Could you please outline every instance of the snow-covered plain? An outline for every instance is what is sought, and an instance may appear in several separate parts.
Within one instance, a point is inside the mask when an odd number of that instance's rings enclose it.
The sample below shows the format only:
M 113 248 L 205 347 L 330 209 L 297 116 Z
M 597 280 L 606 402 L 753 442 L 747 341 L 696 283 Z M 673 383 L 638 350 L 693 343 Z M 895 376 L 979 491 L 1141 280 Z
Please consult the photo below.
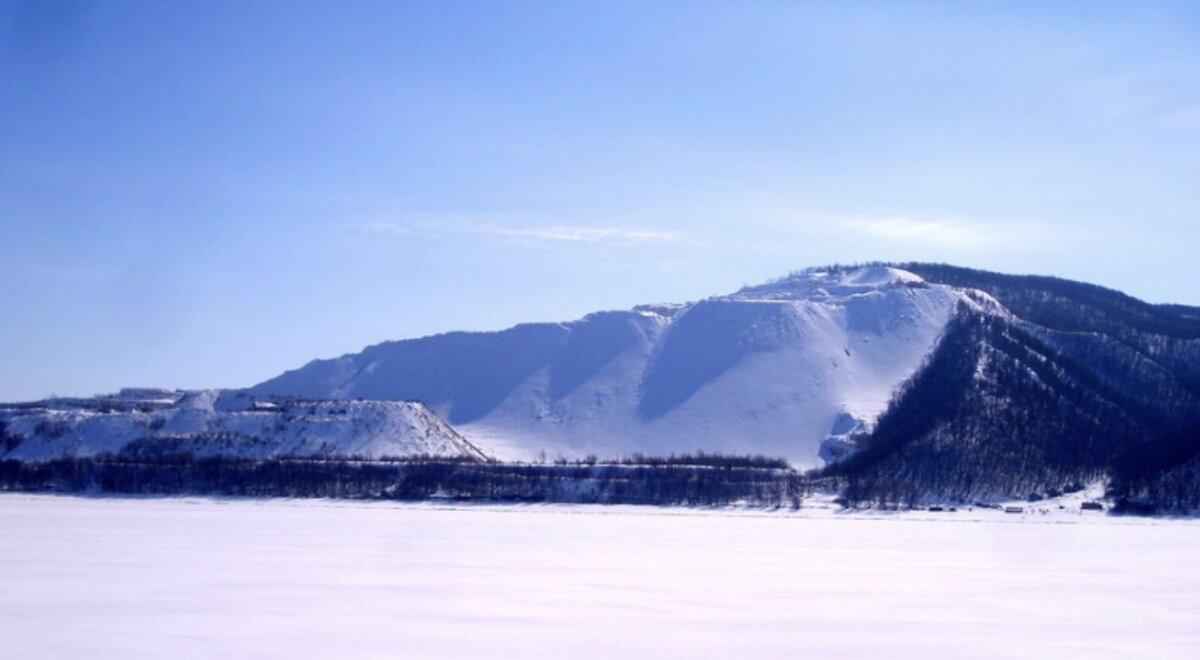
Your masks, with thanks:
M 845 514 L 813 509 L 788 513 L 615 507 L 455 507 L 328 501 L 86 498 L 6 494 L 0 505 L 0 658 L 355 657 L 453 658 L 1078 657 L 1195 658 L 1200 649 L 1200 525 L 1194 521 L 1126 519 L 1070 512 L 1044 516 L 1008 516 L 997 512 Z

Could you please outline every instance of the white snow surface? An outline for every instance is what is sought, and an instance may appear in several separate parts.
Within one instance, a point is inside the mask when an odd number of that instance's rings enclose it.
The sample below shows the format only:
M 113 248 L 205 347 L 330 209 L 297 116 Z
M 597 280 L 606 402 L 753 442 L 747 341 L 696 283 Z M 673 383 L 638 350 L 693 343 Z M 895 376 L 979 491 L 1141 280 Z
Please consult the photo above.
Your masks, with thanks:
M 643 306 L 627 312 L 600 312 L 571 323 L 524 325 L 500 333 L 455 333 L 373 346 L 360 353 L 312 363 L 252 388 L 257 393 L 307 396 L 422 400 L 469 438 L 503 459 L 528 459 L 538 455 L 615 457 L 637 452 L 655 456 L 699 450 L 784 457 L 799 468 L 820 465 L 822 443 L 845 451 L 848 432 L 872 425 L 898 386 L 915 372 L 933 348 L 965 292 L 927 283 L 915 274 L 888 266 L 801 271 L 775 282 L 689 304 Z
M 1200 643 L 1200 525 L 1195 520 L 1123 519 L 1076 511 L 1024 517 L 979 510 L 954 513 L 840 514 L 824 507 L 793 512 L 570 506 L 459 507 L 330 501 L 84 498 L 5 494 L 0 497 L 0 652 L 3 658 L 558 658 L 1194 658 Z
M 7 423 L 7 435 L 23 439 L 8 452 L 0 445 L 0 458 L 33 461 L 116 453 L 136 442 L 149 443 L 162 452 L 189 452 L 197 456 L 264 458 L 283 456 L 384 458 L 422 455 L 481 457 L 480 452 L 421 403 L 398 401 L 257 401 L 244 395 L 215 391 L 177 392 L 174 397 L 149 400 L 132 399 L 126 394 L 89 400 L 71 400 L 69 406 L 53 400 L 37 407 L 0 406 L 0 421 Z

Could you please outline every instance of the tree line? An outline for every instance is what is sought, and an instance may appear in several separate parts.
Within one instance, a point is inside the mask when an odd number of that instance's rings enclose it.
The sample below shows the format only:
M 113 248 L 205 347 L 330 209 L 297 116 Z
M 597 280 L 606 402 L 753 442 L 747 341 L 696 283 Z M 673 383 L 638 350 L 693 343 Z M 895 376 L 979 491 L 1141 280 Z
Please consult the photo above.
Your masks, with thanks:
M 774 468 L 672 464 L 660 459 L 650 464 L 563 465 L 489 462 L 427 458 L 420 460 L 368 461 L 301 459 L 271 459 L 265 460 L 179 455 L 158 461 L 133 461 L 112 457 L 72 458 L 42 462 L 0 461 L 0 489 L 38 492 L 277 497 L 318 497 L 367 499 L 582 503 L 712 506 L 738 503 L 758 507 L 800 507 L 812 484 L 798 472 Z

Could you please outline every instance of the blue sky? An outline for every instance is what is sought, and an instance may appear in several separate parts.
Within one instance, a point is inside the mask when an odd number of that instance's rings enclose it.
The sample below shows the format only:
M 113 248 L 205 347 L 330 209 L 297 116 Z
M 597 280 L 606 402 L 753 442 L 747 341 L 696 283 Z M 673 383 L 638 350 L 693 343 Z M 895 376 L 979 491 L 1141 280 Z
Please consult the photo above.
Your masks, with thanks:
M 1101 283 L 1152 301 L 1200 304 L 1200 11 L 1195 3 L 509 2 L 0 2 L 0 400 L 110 391 L 124 385 L 245 386 L 315 358 L 355 351 L 370 343 L 457 329 L 498 329 L 521 321 L 568 320 L 595 310 L 706 297 L 812 265 L 873 260 L 933 260 L 1004 271 L 1050 274 Z

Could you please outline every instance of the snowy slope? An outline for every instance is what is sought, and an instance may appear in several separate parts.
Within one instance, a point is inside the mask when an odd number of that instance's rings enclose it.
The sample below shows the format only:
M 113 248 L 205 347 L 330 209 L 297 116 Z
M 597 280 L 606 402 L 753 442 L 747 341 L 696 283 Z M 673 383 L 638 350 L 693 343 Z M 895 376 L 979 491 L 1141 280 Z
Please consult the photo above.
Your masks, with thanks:
M 1200 384 L 1200 322 L 1184 308 L 1149 304 L 1109 288 L 1050 277 L 993 273 L 940 264 L 910 264 L 904 267 L 934 284 L 955 287 L 970 301 L 947 327 L 935 353 L 867 436 L 857 439 L 858 452 L 834 471 L 854 482 L 854 498 L 920 497 L 942 501 L 1011 498 L 1068 490 L 1079 484 L 1105 479 L 1115 500 L 1137 501 L 1141 510 L 1191 511 L 1200 504 Z
M 129 390 L 115 397 L 0 406 L 0 422 L 4 423 L 5 442 L 0 445 L 0 459 L 39 460 L 110 453 L 134 458 L 186 452 L 194 455 L 261 458 L 281 456 L 358 457 L 370 458 L 410 456 L 419 454 L 482 457 L 479 451 L 420 403 L 397 401 L 257 401 L 245 395 L 205 391 L 156 395 L 155 399 L 132 397 Z
M 543 451 L 550 456 L 662 454 L 700 450 L 783 456 L 799 467 L 820 465 L 823 441 L 828 455 L 839 448 L 838 438 L 875 420 L 899 384 L 913 374 L 934 345 L 963 295 L 951 287 L 929 285 L 911 272 L 882 266 L 804 271 L 772 283 L 689 304 L 645 306 L 628 311 L 597 313 L 571 323 L 522 325 L 496 333 L 456 333 L 376 345 L 357 354 L 314 362 L 252 388 L 253 393 L 329 398 L 411 399 L 423 401 L 468 437 L 504 458 L 532 457 Z

